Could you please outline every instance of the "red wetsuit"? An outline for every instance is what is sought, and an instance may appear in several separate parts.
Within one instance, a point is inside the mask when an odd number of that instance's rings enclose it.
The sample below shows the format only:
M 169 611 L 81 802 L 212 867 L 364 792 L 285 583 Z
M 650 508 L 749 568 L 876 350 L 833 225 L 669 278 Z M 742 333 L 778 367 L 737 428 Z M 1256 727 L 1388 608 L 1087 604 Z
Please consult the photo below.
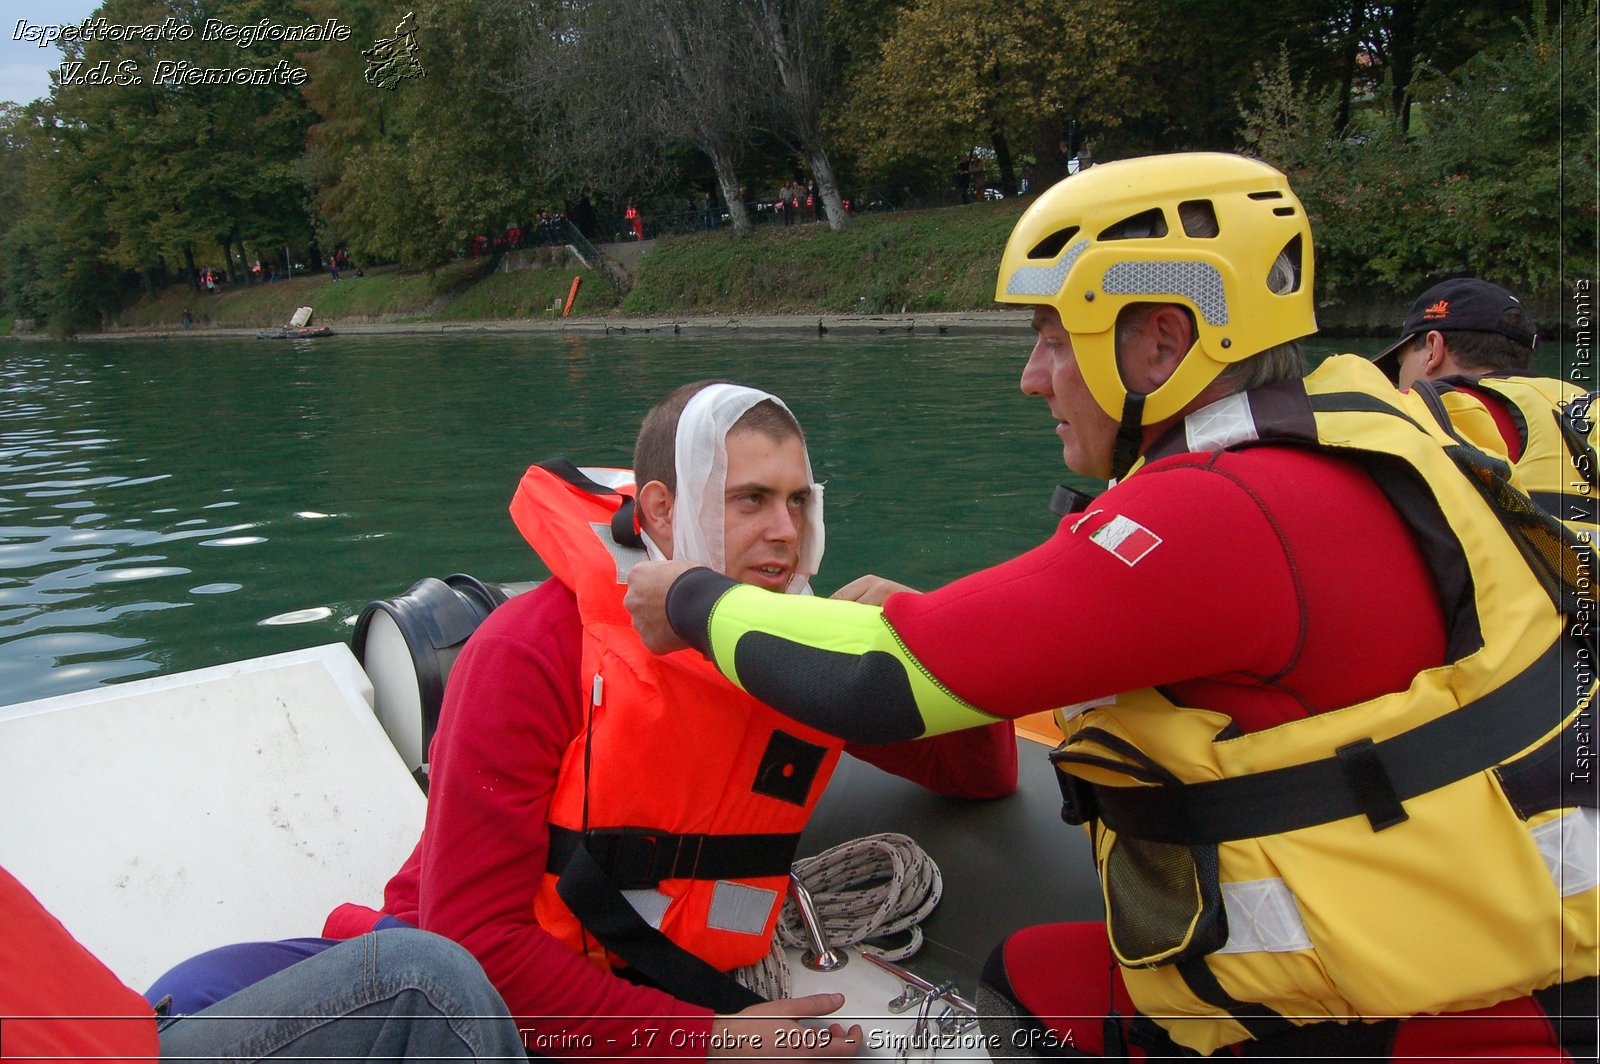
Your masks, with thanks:
M 574 597 L 553 579 L 497 608 L 468 642 L 452 671 L 430 755 L 430 791 L 425 831 L 413 854 L 385 888 L 384 912 L 460 942 L 476 957 L 521 1025 L 537 1017 L 537 1029 L 548 1036 L 563 1035 L 559 1056 L 704 1056 L 712 1012 L 601 971 L 548 933 L 535 922 L 533 901 L 545 870 L 548 847 L 548 808 L 563 753 L 580 731 L 584 701 L 580 686 L 581 629 Z M 1016 784 L 1016 743 L 1009 723 L 933 740 L 853 752 L 876 764 L 946 794 L 976 798 L 1008 795 Z M 359 921 L 340 927 L 335 919 L 327 934 L 365 931 Z M 356 915 L 348 908 L 336 918 Z
M 1407 688 L 1417 673 L 1445 662 L 1445 618 L 1429 568 L 1405 523 L 1371 478 L 1351 460 L 1285 445 L 1180 455 L 1154 462 L 1063 521 L 1052 539 L 1026 554 L 930 593 L 891 595 L 883 616 L 920 667 L 955 695 L 981 710 L 1006 718 L 1158 685 L 1177 702 L 1226 713 L 1247 733 Z M 1032 927 L 1010 937 L 992 956 L 985 980 L 1011 1001 L 1043 1040 L 1005 1050 L 1026 1053 L 1065 1045 L 1100 1056 L 1113 993 L 1120 1016 L 1135 1012 L 1110 955 L 1103 922 Z M 1382 1024 L 1321 1024 L 1300 1028 L 1299 1045 L 1250 1043 L 1246 1054 L 1300 1051 L 1342 1056 L 1340 1037 L 1377 1037 L 1351 1048 L 1362 1055 L 1561 1056 L 1541 1002 L 1527 998 L 1471 1013 Z M 717 576 L 703 569 L 680 577 L 668 598 L 669 619 L 686 638 L 705 630 Z M 1578 984 L 1590 997 L 1567 1011 L 1592 1013 L 1593 979 Z M 1090 537 L 1115 522 L 1131 535 Z M 857 692 L 848 688 L 838 700 L 853 705 Z
M 1160 684 L 1179 702 L 1224 712 L 1246 733 L 1406 688 L 1417 672 L 1444 662 L 1444 619 L 1429 570 L 1403 522 L 1369 477 L 1349 461 L 1282 446 L 1212 454 L 1184 454 L 1157 462 L 1063 521 L 1055 537 L 1031 552 L 927 595 L 890 597 L 884 613 L 912 653 L 955 693 L 983 709 L 1009 716 Z M 1106 1051 L 1102 1021 L 1114 986 L 1116 1011 L 1126 1018 L 1135 1013 L 1108 948 L 1103 922 L 1033 926 L 1010 937 L 992 957 L 986 977 L 1040 1022 L 1035 1050 L 1067 1045 L 1098 1056 Z M 1469 1013 L 1376 1025 L 1315 1025 L 1297 1036 L 1321 1055 L 1341 1055 L 1340 1037 L 1368 1039 L 1348 1046 L 1353 1055 L 1561 1058 L 1541 1001 L 1525 998 Z M 1130 518 L 1160 541 L 1129 563 L 1150 540 L 1118 554 L 1089 538 L 1117 514 Z M 1265 1042 L 1239 1047 L 1248 1056 L 1286 1051 L 1284 1044 Z M 986 633 L 975 653 L 974 632 Z

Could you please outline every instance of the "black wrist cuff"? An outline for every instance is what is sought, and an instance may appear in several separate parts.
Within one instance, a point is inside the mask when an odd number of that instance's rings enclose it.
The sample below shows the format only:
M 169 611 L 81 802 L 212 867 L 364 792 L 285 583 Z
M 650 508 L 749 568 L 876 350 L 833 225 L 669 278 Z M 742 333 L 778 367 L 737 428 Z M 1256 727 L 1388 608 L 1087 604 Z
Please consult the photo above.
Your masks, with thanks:
M 675 580 L 668 590 L 665 606 L 668 622 L 681 638 L 709 659 L 712 658 L 709 624 L 712 609 L 721 596 L 738 583 L 731 578 L 708 568 L 701 567 L 686 571 Z

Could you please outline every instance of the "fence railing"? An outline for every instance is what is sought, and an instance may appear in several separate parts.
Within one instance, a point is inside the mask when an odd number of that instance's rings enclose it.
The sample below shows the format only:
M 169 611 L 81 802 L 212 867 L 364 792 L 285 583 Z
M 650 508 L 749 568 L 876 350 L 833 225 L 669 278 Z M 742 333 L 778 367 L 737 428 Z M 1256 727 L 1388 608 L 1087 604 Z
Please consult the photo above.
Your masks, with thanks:
M 597 270 L 603 274 L 616 291 L 625 292 L 627 287 L 626 283 L 606 257 L 600 253 L 571 221 L 563 218 L 564 235 L 579 257 L 589 268 Z

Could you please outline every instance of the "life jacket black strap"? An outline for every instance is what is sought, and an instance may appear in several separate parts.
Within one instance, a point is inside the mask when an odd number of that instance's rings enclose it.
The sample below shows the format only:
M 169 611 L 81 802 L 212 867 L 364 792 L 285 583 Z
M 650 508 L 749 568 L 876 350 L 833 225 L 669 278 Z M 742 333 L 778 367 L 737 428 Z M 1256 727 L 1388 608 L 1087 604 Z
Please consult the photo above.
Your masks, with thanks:
M 557 893 L 591 936 L 660 988 L 678 998 L 728 1015 L 765 1000 L 721 971 L 676 944 L 642 918 L 623 897 L 619 885 L 611 880 L 581 845 L 570 852 L 556 884 Z
M 644 550 L 644 543 L 639 529 L 636 525 L 637 499 L 627 496 L 612 518 L 610 527 L 613 540 L 620 546 Z
M 1529 493 L 1530 497 L 1539 508 L 1557 519 L 1570 522 L 1580 522 L 1595 523 L 1600 520 L 1600 511 L 1597 507 L 1595 497 L 1583 495 L 1573 492 L 1549 492 L 1535 491 Z
M 1178 963 L 1175 967 L 1192 993 L 1208 1004 L 1225 1010 L 1257 1040 L 1265 1039 L 1284 1034 L 1294 1029 L 1294 1025 L 1280 1014 L 1264 1004 L 1244 1002 L 1231 996 L 1217 979 L 1202 957 L 1195 957 Z
M 800 834 L 678 834 L 631 828 L 591 830 L 585 833 L 551 824 L 549 828 L 549 854 L 546 871 L 559 876 L 579 849 L 585 850 L 590 859 L 621 889 L 647 889 L 669 879 L 725 880 L 788 876 L 799 842 Z
M 1102 822 L 1117 833 L 1151 841 L 1191 845 L 1264 837 L 1366 814 L 1377 829 L 1397 822 L 1398 804 L 1498 765 L 1517 752 L 1532 746 L 1574 712 L 1590 688 L 1571 682 L 1575 674 L 1559 640 L 1526 670 L 1482 699 L 1391 738 L 1359 747 L 1350 754 L 1227 779 L 1166 786 L 1094 786 L 1094 806 Z
M 1571 465 L 1592 489 L 1600 487 L 1600 471 L 1597 467 L 1597 455 L 1589 440 L 1593 426 L 1590 409 L 1597 393 L 1590 392 L 1574 400 L 1563 407 L 1553 412 L 1558 429 L 1567 445 L 1571 456 Z
M 572 485 L 592 494 L 608 496 L 627 496 L 616 488 L 602 484 L 588 477 L 570 459 L 559 456 L 534 463 L 539 467 Z
M 1120 479 L 1125 476 L 1138 460 L 1143 441 L 1143 414 L 1146 394 L 1129 391 L 1125 396 L 1121 419 L 1115 439 L 1113 453 L 1113 477 Z

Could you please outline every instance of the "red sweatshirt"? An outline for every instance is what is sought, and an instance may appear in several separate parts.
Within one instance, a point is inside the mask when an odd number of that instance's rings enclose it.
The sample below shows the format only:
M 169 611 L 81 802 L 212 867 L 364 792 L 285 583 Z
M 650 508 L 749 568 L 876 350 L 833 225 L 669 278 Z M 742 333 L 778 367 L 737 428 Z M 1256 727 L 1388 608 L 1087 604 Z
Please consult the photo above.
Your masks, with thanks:
M 0 867 L 0 1019 L 0 1054 L 5 1058 L 93 1059 L 112 1062 L 155 1059 L 159 1050 L 154 1012 L 142 996 L 126 986 L 56 920 L 21 883 Z
M 553 579 L 498 608 L 468 642 L 452 671 L 430 757 L 430 793 L 424 834 L 414 853 L 386 887 L 384 911 L 459 942 L 476 957 L 520 1024 L 551 1040 L 563 1056 L 705 1055 L 704 1042 L 674 1047 L 671 1030 L 697 1036 L 710 1032 L 711 1012 L 603 972 L 543 930 L 535 920 L 533 902 L 546 867 L 548 844 L 548 809 L 563 752 L 581 729 L 580 659 L 581 629 L 574 597 Z M 853 752 L 882 767 L 956 797 L 999 797 L 1016 787 L 1016 744 L 1009 722 L 942 739 Z M 643 1032 L 654 1026 L 659 1032 L 651 1045 Z

